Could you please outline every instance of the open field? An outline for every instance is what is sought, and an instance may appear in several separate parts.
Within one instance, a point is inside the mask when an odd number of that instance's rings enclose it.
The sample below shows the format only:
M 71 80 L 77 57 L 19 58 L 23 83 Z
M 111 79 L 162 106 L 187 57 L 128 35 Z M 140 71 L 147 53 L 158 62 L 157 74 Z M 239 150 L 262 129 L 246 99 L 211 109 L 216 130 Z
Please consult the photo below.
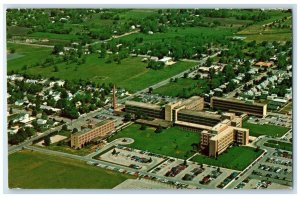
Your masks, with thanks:
M 266 124 L 262 125 L 257 124 L 253 124 L 246 121 L 247 122 L 243 122 L 243 128 L 245 128 L 249 129 L 249 135 L 257 137 L 263 135 L 275 137 L 280 137 L 286 133 L 286 132 L 290 130 L 289 128 L 278 126 Z
M 265 28 L 262 26 L 273 22 L 279 19 L 281 19 L 285 17 L 289 17 L 291 15 L 288 13 L 280 13 L 276 15 L 267 20 L 262 21 L 249 26 L 242 30 L 237 33 L 240 36 L 244 36 L 246 37 L 245 41 L 252 41 L 254 40 L 258 42 L 267 41 L 291 41 L 292 37 L 292 32 L 290 28 L 271 28 L 267 27 Z M 288 24 L 291 23 L 291 19 L 289 18 L 284 22 Z
M 291 110 L 292 112 L 293 107 L 292 102 L 290 102 L 280 110 L 280 113 L 288 114 Z
M 272 42 L 273 41 L 291 41 L 292 37 L 292 33 L 290 32 L 284 32 L 282 33 L 271 33 L 265 34 L 259 35 L 261 34 L 245 35 L 238 35 L 240 36 L 244 36 L 246 37 L 245 41 L 252 41 L 254 40 L 258 42 L 268 41 Z
M 44 76 L 45 77 L 57 77 L 63 79 L 72 80 L 85 79 L 100 83 L 115 83 L 117 87 L 122 87 L 132 91 L 137 91 L 152 85 L 174 75 L 193 67 L 196 63 L 186 62 L 179 62 L 171 66 L 166 67 L 160 70 L 153 70 L 146 68 L 147 64 L 142 62 L 140 57 L 130 57 L 121 61 L 121 64 L 114 63 L 105 63 L 105 59 L 100 59 L 94 54 L 87 56 L 86 63 L 78 66 L 76 63 L 67 65 L 65 64 L 57 64 L 59 72 L 54 72 L 53 67 L 43 67 L 39 66 L 31 67 L 25 71 L 21 71 L 25 73 Z M 18 53 L 25 56 L 8 61 L 8 71 L 15 70 L 20 71 L 26 62 L 28 66 L 44 59 L 43 58 L 48 54 L 52 52 L 50 48 L 34 47 L 23 45 L 9 44 L 9 47 L 14 47 Z
M 110 189 L 129 178 L 133 178 L 132 176 L 126 175 L 92 166 L 79 161 L 66 158 L 51 156 L 35 152 L 26 150 L 9 155 L 9 187 L 12 188 L 37 189 L 45 189 L 66 188 L 75 189 L 73 188 L 82 189 Z
M 270 140 L 268 141 L 264 144 L 264 145 L 268 147 L 276 148 L 289 151 L 292 151 L 293 147 L 291 143 L 282 142 L 280 141 Z
M 258 157 L 262 154 L 262 150 L 257 151 L 256 153 L 255 148 L 242 146 L 239 147 L 235 146 L 230 148 L 225 151 L 219 156 L 216 158 L 212 158 L 202 155 L 198 155 L 192 158 L 192 160 L 201 164 L 205 164 L 209 165 L 218 166 L 226 168 L 238 170 L 242 171 L 243 170 L 252 162 Z
M 169 41 L 173 43 L 173 44 L 178 43 L 184 43 L 189 42 L 189 37 L 198 37 L 200 36 L 206 38 L 206 41 L 213 40 L 221 39 L 225 36 L 230 36 L 233 34 L 233 30 L 229 28 L 221 27 L 214 28 L 212 32 L 212 29 L 208 27 L 200 27 L 172 28 L 174 27 L 167 29 L 167 32 L 163 33 L 155 33 L 151 35 L 147 34 L 139 33 L 126 36 L 123 37 L 119 40 L 131 41 L 135 40 L 137 38 L 143 38 L 143 43 L 140 44 L 159 42 L 167 42 Z
M 68 40 L 75 40 L 79 39 L 79 36 L 72 34 L 59 34 L 51 33 L 39 32 L 35 32 L 33 33 L 28 35 L 28 37 L 44 39 L 44 38 L 51 39 Z
M 154 90 L 154 93 L 162 95 L 170 96 L 174 97 L 181 96 L 183 93 L 183 89 L 188 89 L 188 96 L 194 95 L 198 95 L 202 93 L 202 91 L 201 87 L 205 84 L 205 80 L 195 80 L 188 78 L 181 78 L 176 82 L 172 82 L 165 85 Z
M 155 128 L 151 128 L 149 127 L 145 130 L 140 130 L 140 125 L 134 124 L 119 132 L 110 138 L 109 141 L 113 141 L 114 139 L 128 137 L 134 139 L 134 143 L 127 146 L 129 147 L 143 150 L 148 151 L 155 153 L 184 159 L 191 156 L 193 154 L 190 152 L 192 148 L 191 144 L 200 142 L 200 134 L 183 130 L 178 127 L 174 127 L 164 130 L 160 133 L 155 133 Z
M 24 65 L 28 65 L 29 66 L 37 63 L 44 59 L 51 53 L 52 49 L 50 48 L 46 48 L 33 46 L 16 44 L 8 43 L 7 45 L 7 49 L 15 48 L 17 56 L 11 53 L 8 57 L 7 66 L 7 71 L 15 70 L 21 70 L 21 69 Z

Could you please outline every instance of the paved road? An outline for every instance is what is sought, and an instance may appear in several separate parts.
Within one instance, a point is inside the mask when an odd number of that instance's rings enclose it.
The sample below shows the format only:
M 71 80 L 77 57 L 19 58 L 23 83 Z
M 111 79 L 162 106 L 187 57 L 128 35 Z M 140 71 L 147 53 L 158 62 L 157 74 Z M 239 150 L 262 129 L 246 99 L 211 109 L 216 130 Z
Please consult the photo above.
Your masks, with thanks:
M 38 139 L 46 136 L 56 131 L 61 130 L 62 126 L 58 126 L 53 128 L 52 128 L 44 132 L 39 136 L 34 136 L 17 145 L 9 146 L 8 150 L 8 154 L 11 154 L 21 149 L 23 148 L 21 147 L 27 146 L 32 144 L 32 142 Z M 71 121 L 70 120 L 67 122 L 65 123 L 69 126 L 76 126 L 76 123 L 80 123 L 86 121 L 84 120 L 89 119 L 95 116 L 100 113 L 102 109 L 101 109 L 91 112 L 88 113 L 83 116 L 78 118 L 78 119 Z
M 140 32 L 140 30 L 136 30 L 134 31 L 125 33 L 121 35 L 113 36 L 111 38 L 104 40 L 100 41 L 96 41 L 92 43 L 88 44 L 85 45 L 87 46 L 92 45 L 100 43 L 109 41 L 113 39 L 120 38 L 124 36 L 125 36 L 136 33 Z M 50 45 L 38 44 L 31 43 L 21 42 L 17 40 L 13 41 L 6 41 L 9 43 L 15 43 L 25 45 L 40 47 L 54 48 L 54 45 Z M 64 47 L 65 50 L 72 49 L 72 47 Z
M 127 100 L 134 98 L 137 95 L 143 93 L 148 92 L 149 88 L 152 87 L 154 89 L 156 89 L 165 85 L 169 83 L 170 81 L 170 79 L 180 78 L 183 77 L 186 72 L 190 72 L 190 69 L 188 69 L 180 73 L 166 79 L 160 82 L 159 82 L 154 85 L 148 87 L 142 90 L 136 92 L 130 96 L 127 97 L 122 99 L 118 100 L 118 103 L 122 103 L 126 101 Z M 220 52 L 214 54 L 199 61 L 197 61 L 198 64 L 194 66 L 202 65 L 201 64 L 205 63 L 208 58 L 211 57 L 217 56 Z

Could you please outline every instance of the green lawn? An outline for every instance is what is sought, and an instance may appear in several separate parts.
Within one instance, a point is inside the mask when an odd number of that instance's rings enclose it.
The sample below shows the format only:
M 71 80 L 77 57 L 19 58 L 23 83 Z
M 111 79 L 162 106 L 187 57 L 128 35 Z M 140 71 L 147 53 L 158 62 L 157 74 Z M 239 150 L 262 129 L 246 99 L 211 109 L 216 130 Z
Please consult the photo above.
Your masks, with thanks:
M 8 71 L 15 70 L 21 70 L 21 69 L 24 65 L 28 65 L 29 66 L 38 62 L 45 59 L 52 51 L 52 49 L 50 48 L 25 45 L 15 44 L 11 43 L 7 43 L 7 49 L 15 48 L 16 52 L 14 52 L 18 55 L 11 55 L 13 54 L 8 55 L 8 59 L 7 64 L 8 65 L 7 69 Z
M 73 80 L 74 79 L 83 79 L 90 80 L 101 83 L 109 83 L 111 82 L 116 84 L 116 86 L 125 88 L 131 91 L 136 91 L 145 88 L 188 69 L 194 66 L 196 63 L 186 62 L 179 62 L 171 66 L 166 67 L 160 70 L 154 70 L 146 68 L 147 64 L 142 62 L 140 57 L 130 57 L 121 61 L 121 64 L 113 63 L 105 63 L 105 59 L 99 59 L 96 54 L 88 55 L 87 58 L 86 63 L 78 66 L 76 63 L 67 65 L 63 63 L 57 65 L 60 72 L 54 72 L 54 67 L 40 67 L 42 66 L 31 67 L 25 71 L 20 70 L 25 64 L 30 65 L 42 60 L 50 54 L 52 49 L 50 48 L 32 47 L 24 45 L 17 45 L 13 44 L 8 46 L 14 46 L 19 54 L 25 55 L 19 58 L 8 61 L 8 71 L 14 70 L 18 70 L 21 72 L 26 72 L 29 74 L 41 75 L 46 77 L 50 77 L 54 76 L 63 79 Z
M 188 92 L 189 95 L 198 95 L 202 93 L 202 89 L 200 88 L 205 84 L 206 86 L 205 80 L 195 80 L 188 78 L 181 78 L 176 82 L 169 83 L 159 88 L 154 90 L 154 93 L 162 95 L 165 95 L 175 97 L 179 96 L 183 93 L 183 89 L 190 89 Z
M 79 36 L 72 34 L 57 34 L 53 33 L 39 32 L 35 32 L 33 33 L 27 36 L 29 36 L 30 37 L 43 39 L 48 38 L 46 39 L 51 39 L 68 40 L 75 40 L 79 39 Z
M 266 28 L 264 29 L 263 25 L 266 24 L 273 22 L 278 19 L 281 19 L 286 16 L 291 16 L 291 14 L 289 13 L 276 13 L 274 16 L 267 20 L 256 23 L 245 28 L 237 33 L 240 36 L 244 36 L 246 37 L 245 41 L 252 41 L 254 40 L 258 42 L 267 41 L 291 41 L 292 39 L 292 30 L 288 28 L 282 28 L 284 29 L 276 28 Z
M 270 140 L 265 143 L 263 144 L 268 147 L 276 148 L 289 151 L 292 151 L 293 147 L 291 143 L 282 142 L 280 141 Z
M 191 156 L 193 154 L 190 152 L 192 149 L 191 143 L 199 143 L 200 139 L 200 134 L 192 132 L 186 131 L 178 127 L 174 127 L 164 130 L 160 133 L 154 133 L 155 129 L 149 127 L 145 130 L 140 130 L 140 125 L 134 124 L 119 132 L 110 138 L 109 141 L 113 141 L 114 139 L 126 137 L 132 138 L 135 140 L 133 144 L 128 145 L 128 147 L 149 151 L 155 153 L 184 159 Z
M 266 124 L 262 125 L 249 123 L 250 122 L 245 121 L 244 123 L 243 121 L 243 128 L 245 128 L 249 129 L 249 135 L 252 136 L 259 137 L 257 136 L 265 135 L 275 137 L 280 137 L 285 134 L 288 130 L 290 130 L 289 128 L 278 126 Z
M 243 170 L 252 162 L 263 153 L 262 149 L 257 152 L 256 153 L 255 148 L 242 146 L 239 147 L 235 146 L 230 148 L 225 151 L 219 156 L 216 158 L 211 158 L 207 156 L 202 155 L 198 155 L 193 158 L 192 159 L 192 160 L 201 164 L 205 164 L 209 165 L 218 166 L 226 168 L 238 170 L 242 171 Z
M 134 177 L 127 175 L 116 172 L 111 171 L 88 165 L 83 162 L 66 158 L 51 156 L 26 150 L 9 155 L 9 187 L 12 188 L 35 189 L 51 189 L 55 188 L 86 189 L 110 189 L 127 179 Z
M 171 27 L 173 28 L 169 28 L 167 32 L 163 33 L 155 33 L 151 35 L 142 33 L 133 34 L 122 37 L 120 40 L 133 41 L 134 39 L 142 37 L 144 42 L 140 44 L 143 45 L 144 43 L 163 42 L 170 41 L 174 44 L 175 43 L 180 43 L 184 42 L 185 43 L 190 42 L 189 37 L 196 37 L 203 36 L 204 39 L 208 42 L 210 39 L 215 40 L 224 38 L 224 36 L 230 36 L 233 34 L 234 30 L 230 28 L 224 27 L 219 27 L 213 28 L 212 32 L 212 28 L 206 27 L 195 27 L 177 28 Z

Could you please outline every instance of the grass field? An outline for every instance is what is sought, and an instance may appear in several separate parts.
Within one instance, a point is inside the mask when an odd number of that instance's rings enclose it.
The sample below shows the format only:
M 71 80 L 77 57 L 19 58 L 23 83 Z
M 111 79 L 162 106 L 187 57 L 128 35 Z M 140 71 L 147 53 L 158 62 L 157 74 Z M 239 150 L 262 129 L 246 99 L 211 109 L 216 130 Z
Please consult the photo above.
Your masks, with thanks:
M 205 84 L 205 80 L 195 80 L 188 78 L 181 78 L 176 82 L 169 83 L 159 88 L 154 90 L 154 93 L 158 94 L 163 95 L 169 96 L 176 97 L 181 93 L 182 93 L 184 88 L 188 89 L 191 88 L 189 91 L 190 94 L 198 95 L 201 94 L 202 90 L 201 87 L 204 82 Z
M 174 127 L 164 130 L 160 133 L 154 133 L 155 129 L 149 127 L 145 130 L 140 130 L 140 125 L 133 124 L 110 138 L 109 141 L 112 141 L 118 138 L 122 138 L 127 137 L 134 139 L 134 143 L 127 146 L 130 147 L 135 148 L 155 153 L 184 159 L 191 156 L 193 154 L 190 152 L 192 149 L 191 143 L 199 143 L 200 139 L 200 135 L 196 133 L 183 130 L 178 127 Z
M 82 65 L 72 64 L 67 65 L 65 64 L 58 64 L 59 72 L 54 72 L 53 67 L 43 67 L 39 66 L 35 67 L 31 67 L 25 71 L 21 71 L 24 64 L 30 65 L 42 60 L 51 52 L 52 48 L 30 47 L 31 46 L 10 44 L 8 48 L 14 46 L 17 53 L 24 55 L 23 57 L 18 58 L 8 61 L 8 71 L 17 70 L 30 74 L 40 75 L 46 77 L 50 77 L 54 76 L 63 79 L 73 80 L 76 79 L 83 79 L 90 80 L 101 83 L 109 83 L 111 82 L 116 84 L 116 86 L 125 88 L 131 91 L 135 91 L 140 90 L 186 70 L 194 66 L 196 63 L 186 62 L 179 62 L 171 66 L 166 67 L 160 70 L 153 70 L 146 68 L 147 64 L 142 62 L 140 57 L 130 57 L 121 61 L 121 64 L 114 63 L 106 64 L 104 59 L 99 59 L 96 54 L 88 55 L 87 58 L 86 63 Z
M 133 178 L 132 176 L 126 175 L 85 164 L 85 162 L 60 157 L 56 157 L 26 150 L 9 155 L 9 187 L 12 188 L 37 189 L 63 188 L 78 189 L 110 189 L 129 178 Z
M 292 102 L 290 102 L 280 110 L 280 113 L 288 114 L 291 110 L 292 112 L 293 107 Z
M 253 124 L 246 121 L 247 122 L 243 122 L 243 128 L 245 128 L 249 129 L 249 135 L 257 137 L 263 135 L 275 137 L 280 137 L 286 133 L 286 132 L 290 130 L 289 128 L 278 126 L 266 124 L 263 125 Z
M 15 55 L 16 53 L 18 57 L 12 55 L 12 54 L 8 56 L 7 66 L 7 71 L 15 70 L 21 70 L 21 69 L 24 65 L 28 65 L 29 66 L 38 62 L 45 59 L 51 52 L 53 50 L 50 48 L 40 47 L 25 45 L 7 43 L 7 49 L 9 49 L 13 48 L 16 50 Z
M 264 142 L 264 146 L 275 148 L 281 149 L 283 150 L 292 151 L 293 147 L 291 143 L 282 142 L 280 141 L 271 140 L 267 141 L 265 144 Z
M 168 29 L 168 31 L 164 33 L 155 33 L 152 35 L 140 33 L 128 35 L 121 38 L 120 40 L 133 41 L 134 39 L 142 37 L 143 39 L 143 43 L 141 43 L 141 45 L 145 43 L 162 42 L 170 41 L 174 44 L 175 43 L 185 43 L 189 42 L 189 37 L 197 37 L 201 36 L 202 37 L 206 40 L 210 39 L 214 40 L 222 38 L 224 38 L 224 36 L 229 36 L 233 34 L 233 30 L 230 28 L 220 27 L 212 29 L 207 27 L 189 27 L 185 28 L 172 28 Z
M 252 41 L 254 40 L 258 42 L 267 41 L 290 41 L 292 38 L 292 33 L 291 29 L 286 28 L 282 29 L 278 28 L 264 28 L 263 25 L 268 24 L 275 21 L 275 20 L 280 19 L 286 16 L 291 16 L 291 14 L 289 13 L 278 13 L 275 15 L 267 20 L 259 22 L 249 26 L 242 30 L 237 33 L 238 35 L 246 37 L 245 41 Z M 287 22 L 291 19 L 288 19 L 287 21 Z
M 29 37 L 38 38 L 45 39 L 43 38 L 51 39 L 68 40 L 76 40 L 80 38 L 76 35 L 72 34 L 59 34 L 51 33 L 39 32 L 35 32 L 33 33 L 28 35 Z
M 256 153 L 255 148 L 242 146 L 238 147 L 234 146 L 226 150 L 226 151 L 216 158 L 212 158 L 202 155 L 198 155 L 192 158 L 192 160 L 201 164 L 205 164 L 209 165 L 218 166 L 226 168 L 238 170 L 242 171 L 243 170 L 252 162 L 263 153 L 262 149 L 257 152 Z

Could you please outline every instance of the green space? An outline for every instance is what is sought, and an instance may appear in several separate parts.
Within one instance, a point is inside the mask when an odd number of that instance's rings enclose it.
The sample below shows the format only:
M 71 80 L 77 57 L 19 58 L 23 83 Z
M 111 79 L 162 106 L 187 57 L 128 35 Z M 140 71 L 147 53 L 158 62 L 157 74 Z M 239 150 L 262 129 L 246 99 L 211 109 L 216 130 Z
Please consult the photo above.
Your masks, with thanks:
M 53 33 L 39 32 L 35 32 L 33 33 L 27 36 L 29 36 L 30 37 L 43 39 L 48 38 L 46 39 L 51 39 L 68 40 L 76 40 L 80 38 L 76 35 L 72 34 L 57 34 Z
M 146 151 L 149 151 L 155 153 L 174 157 L 184 159 L 189 157 L 194 153 L 190 151 L 193 149 L 192 144 L 198 144 L 200 140 L 200 134 L 184 130 L 178 127 L 172 127 L 167 129 L 163 129 L 161 133 L 155 133 L 155 128 L 148 127 L 144 130 L 140 129 L 141 125 L 133 124 L 126 128 L 109 138 L 109 142 L 119 138 L 124 138 L 126 137 L 134 139 L 134 143 L 127 146 L 129 147 L 139 149 Z
M 61 152 L 73 154 L 83 156 L 90 154 L 93 151 L 88 146 L 78 150 L 76 149 L 71 148 L 69 145 L 58 145 L 57 143 L 53 143 L 55 144 L 52 144 L 46 147 L 41 147 L 43 148 L 44 148 L 55 151 L 59 151 Z M 40 147 L 41 146 L 38 146 L 36 147 Z
M 285 17 L 290 17 L 290 13 L 274 13 L 274 16 L 269 19 L 260 22 L 254 23 L 254 24 L 247 27 L 237 33 L 239 36 L 243 36 L 247 37 L 245 41 L 252 41 L 254 40 L 258 42 L 269 41 L 291 41 L 292 37 L 292 30 L 289 28 L 277 28 L 273 27 L 273 28 L 268 27 L 264 27 L 264 25 L 269 24 L 277 20 L 282 19 Z M 290 20 L 291 22 L 291 18 L 288 18 L 284 23 L 290 24 L 289 23 Z
M 291 110 L 292 112 L 293 105 L 292 107 L 292 102 L 290 102 L 280 110 L 280 113 L 289 114 L 290 112 Z
M 10 49 L 14 48 L 16 52 L 18 57 L 16 58 L 10 58 L 14 56 L 13 54 L 9 55 L 8 58 L 7 65 L 8 65 L 7 69 L 8 71 L 15 70 L 21 70 L 24 65 L 25 65 L 29 66 L 37 63 L 45 59 L 45 57 L 49 56 L 52 50 L 52 48 L 41 47 L 22 44 L 24 45 L 19 44 L 7 43 L 7 48 Z
M 231 28 L 222 27 L 218 27 L 211 29 L 213 28 L 205 27 L 183 27 L 179 28 L 171 27 L 173 28 L 169 28 L 166 32 L 162 33 L 146 34 L 142 33 L 138 33 L 125 36 L 121 38 L 120 39 L 120 40 L 127 41 L 133 41 L 137 38 L 143 38 L 143 43 L 140 44 L 159 42 L 167 42 L 171 40 L 172 44 L 186 42 L 185 44 L 188 44 L 188 42 L 193 42 L 195 40 L 188 40 L 191 38 L 195 37 L 200 36 L 207 39 L 215 40 L 220 39 L 225 37 L 223 36 L 228 36 L 232 35 L 233 31 Z
M 10 53 L 8 54 L 7 55 L 7 59 L 8 61 L 11 60 L 19 58 L 24 56 L 24 55 L 16 53 L 12 53 L 14 54 Z
M 262 34 L 244 35 L 238 35 L 240 36 L 244 36 L 246 37 L 245 41 L 252 41 L 254 40 L 258 42 L 268 41 L 272 42 L 273 41 L 291 41 L 292 37 L 292 33 L 290 32 L 283 32 L 281 33 L 272 33 Z
M 110 189 L 133 176 L 126 175 L 113 171 L 111 171 L 88 165 L 84 162 L 66 158 L 56 156 L 52 156 L 36 152 L 33 152 L 26 150 L 9 155 L 8 160 L 9 166 L 8 170 L 9 180 L 9 188 L 36 189 L 61 189 L 65 188 L 72 189 Z
M 291 129 L 284 127 L 267 124 L 264 124 L 262 125 L 250 123 L 248 121 L 244 121 L 246 122 L 243 122 L 243 128 L 245 128 L 249 129 L 249 135 L 257 137 L 263 135 L 275 137 L 280 137 L 289 131 Z
M 88 55 L 85 64 L 81 65 L 74 63 L 66 65 L 65 63 L 57 64 L 59 72 L 54 72 L 54 68 L 50 66 L 46 67 L 38 66 L 31 66 L 47 57 L 51 52 L 52 48 L 34 47 L 23 45 L 9 44 L 7 48 L 13 47 L 17 50 L 15 51 L 25 56 L 8 61 L 8 71 L 17 70 L 24 73 L 44 76 L 45 77 L 56 77 L 69 80 L 76 80 L 80 79 L 91 80 L 98 83 L 114 83 L 119 87 L 125 88 L 131 91 L 135 91 L 140 90 L 186 70 L 187 70 L 195 65 L 195 63 L 179 61 L 175 64 L 159 70 L 154 70 L 146 68 L 147 64 L 142 62 L 140 57 L 130 57 L 122 60 L 120 64 L 114 62 L 110 63 L 106 63 L 104 58 L 98 58 L 97 54 Z M 26 63 L 29 67 L 26 71 L 21 69 Z
M 256 150 L 255 148 L 243 146 L 234 146 L 230 148 L 229 148 L 218 156 L 217 158 L 213 158 L 203 155 L 198 155 L 192 158 L 192 160 L 201 164 L 205 164 L 209 165 L 218 166 L 222 167 L 241 171 L 243 170 L 257 158 L 261 155 L 263 151 L 261 150 Z
M 189 97 L 193 95 L 200 95 L 204 92 L 204 88 L 202 87 L 206 87 L 207 84 L 205 80 L 196 80 L 189 78 L 180 78 L 176 80 L 178 81 L 176 82 L 171 82 L 154 90 L 153 93 L 163 95 L 175 97 Z
M 272 140 L 268 140 L 265 144 L 264 142 L 264 146 L 275 148 L 289 151 L 292 151 L 293 147 L 291 143 L 284 142 Z

